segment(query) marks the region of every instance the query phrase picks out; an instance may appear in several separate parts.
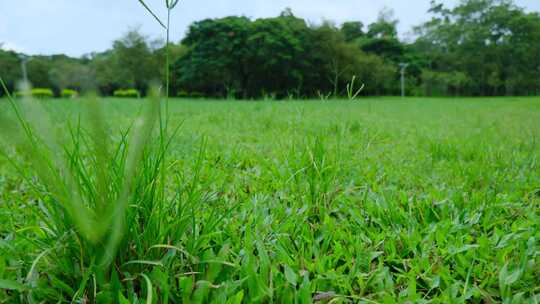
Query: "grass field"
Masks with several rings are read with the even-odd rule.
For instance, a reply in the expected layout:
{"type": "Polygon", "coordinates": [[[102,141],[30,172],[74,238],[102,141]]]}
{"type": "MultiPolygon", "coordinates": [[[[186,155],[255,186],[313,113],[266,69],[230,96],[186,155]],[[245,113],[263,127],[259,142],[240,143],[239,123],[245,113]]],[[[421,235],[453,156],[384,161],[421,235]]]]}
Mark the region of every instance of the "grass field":
{"type": "MultiPolygon", "coordinates": [[[[47,141],[23,144],[12,123],[3,123],[3,149],[14,163],[3,157],[0,162],[0,303],[108,303],[162,303],[166,302],[203,303],[424,303],[540,303],[540,98],[427,99],[371,98],[354,101],[267,101],[263,102],[171,101],[169,134],[175,125],[182,124],[162,159],[163,140],[148,141],[139,164],[130,172],[129,144],[122,132],[130,127],[141,107],[141,100],[102,99],[104,120],[110,125],[101,133],[85,133],[87,111],[80,101],[47,101],[55,131],[35,126],[35,132],[48,139],[68,135],[65,145],[50,155],[67,155],[66,171],[73,172],[74,179],[68,183],[62,170],[43,179],[39,162],[47,141]],[[110,142],[109,157],[100,158],[85,139],[93,139],[97,146],[104,135],[110,142]],[[71,188],[78,188],[84,213],[73,208],[71,188]],[[124,198],[122,189],[134,189],[125,195],[126,209],[107,209],[124,198]],[[95,216],[87,223],[81,213],[95,216]],[[34,145],[39,153],[24,153],[34,145]]],[[[7,112],[7,101],[0,106],[7,112]]]]}

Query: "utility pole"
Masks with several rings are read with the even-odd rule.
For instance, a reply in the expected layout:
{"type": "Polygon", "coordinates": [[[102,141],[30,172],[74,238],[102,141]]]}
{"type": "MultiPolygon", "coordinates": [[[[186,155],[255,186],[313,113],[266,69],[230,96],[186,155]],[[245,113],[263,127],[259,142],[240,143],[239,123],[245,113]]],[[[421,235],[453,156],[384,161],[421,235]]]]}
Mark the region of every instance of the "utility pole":
{"type": "Polygon", "coordinates": [[[25,82],[25,86],[28,82],[27,65],[27,63],[29,60],[29,56],[22,54],[20,54],[19,57],[21,60],[21,65],[23,81],[25,82]]]}
{"type": "Polygon", "coordinates": [[[401,80],[401,97],[404,98],[405,96],[405,74],[406,70],[409,65],[408,63],[400,63],[399,66],[400,66],[401,80]]]}

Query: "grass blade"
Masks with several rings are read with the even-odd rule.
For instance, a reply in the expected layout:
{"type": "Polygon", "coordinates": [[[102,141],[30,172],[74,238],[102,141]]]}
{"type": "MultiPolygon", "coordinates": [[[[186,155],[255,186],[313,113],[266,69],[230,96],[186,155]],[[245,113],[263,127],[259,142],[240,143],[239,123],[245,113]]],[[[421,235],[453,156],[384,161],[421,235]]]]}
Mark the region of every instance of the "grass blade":
{"type": "Polygon", "coordinates": [[[12,290],[21,292],[27,290],[28,288],[27,286],[18,282],[12,280],[0,279],[0,289],[8,290],[12,290]]]}
{"type": "Polygon", "coordinates": [[[159,18],[150,8],[143,0],[138,0],[141,5],[150,13],[161,26],[165,29],[167,29],[167,27],[159,18]]]}

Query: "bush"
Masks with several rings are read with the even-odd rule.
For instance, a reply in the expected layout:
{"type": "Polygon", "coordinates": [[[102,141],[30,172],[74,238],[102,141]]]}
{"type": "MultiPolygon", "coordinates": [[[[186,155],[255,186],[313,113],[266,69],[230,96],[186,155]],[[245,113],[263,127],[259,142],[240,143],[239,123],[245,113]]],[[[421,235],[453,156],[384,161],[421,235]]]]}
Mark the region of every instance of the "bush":
{"type": "Polygon", "coordinates": [[[182,98],[188,98],[190,96],[188,92],[181,90],[183,91],[179,91],[177,94],[177,97],[182,98]]]}
{"type": "Polygon", "coordinates": [[[23,96],[27,96],[30,94],[26,94],[28,93],[26,92],[17,91],[13,93],[13,96],[16,98],[25,97],[23,96]]]}
{"type": "Polygon", "coordinates": [[[54,94],[52,90],[47,88],[35,88],[31,90],[31,94],[33,97],[40,98],[50,98],[54,97],[54,94]]]}
{"type": "Polygon", "coordinates": [[[127,98],[140,98],[140,93],[138,90],[134,89],[120,89],[113,92],[114,97],[127,98]]]}
{"type": "Polygon", "coordinates": [[[193,92],[189,95],[193,98],[203,98],[206,96],[203,93],[199,92],[193,92]]]}
{"type": "MultiPolygon", "coordinates": [[[[30,91],[30,95],[33,97],[38,98],[53,98],[54,94],[52,90],[47,88],[35,88],[30,91]]],[[[14,93],[15,98],[16,97],[21,97],[28,96],[28,92],[21,92],[19,91],[14,93]]]]}
{"type": "Polygon", "coordinates": [[[79,94],[76,90],[67,89],[63,89],[65,90],[62,90],[61,95],[62,98],[72,98],[70,99],[76,98],[80,95],[79,94]]]}

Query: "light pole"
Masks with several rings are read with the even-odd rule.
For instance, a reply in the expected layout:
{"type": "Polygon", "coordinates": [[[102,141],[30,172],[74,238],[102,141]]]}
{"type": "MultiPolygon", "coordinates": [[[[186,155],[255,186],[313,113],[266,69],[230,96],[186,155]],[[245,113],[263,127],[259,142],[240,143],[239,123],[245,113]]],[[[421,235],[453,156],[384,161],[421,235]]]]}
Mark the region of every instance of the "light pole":
{"type": "Polygon", "coordinates": [[[18,56],[21,60],[21,65],[23,81],[24,81],[26,85],[28,83],[27,64],[28,60],[29,62],[29,56],[22,54],[21,54],[18,56]]]}
{"type": "Polygon", "coordinates": [[[405,74],[406,70],[409,65],[408,63],[400,63],[399,66],[400,66],[401,80],[401,97],[404,98],[405,96],[405,74]]]}

